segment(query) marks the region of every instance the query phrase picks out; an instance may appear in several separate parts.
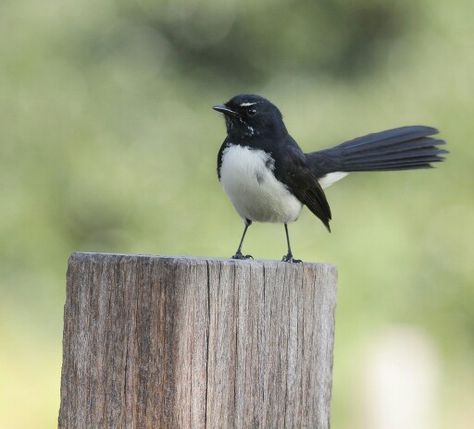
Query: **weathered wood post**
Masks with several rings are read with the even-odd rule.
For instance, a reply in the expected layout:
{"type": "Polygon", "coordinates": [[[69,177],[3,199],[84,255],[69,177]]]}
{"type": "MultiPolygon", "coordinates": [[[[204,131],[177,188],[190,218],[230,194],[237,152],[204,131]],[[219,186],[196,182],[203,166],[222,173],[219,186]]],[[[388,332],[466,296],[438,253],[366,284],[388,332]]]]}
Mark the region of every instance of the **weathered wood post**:
{"type": "Polygon", "coordinates": [[[63,358],[59,428],[328,428],[331,391],[336,283],[336,267],[324,264],[290,264],[271,261],[242,261],[105,254],[74,253],[69,261],[64,322],[63,358]]]}

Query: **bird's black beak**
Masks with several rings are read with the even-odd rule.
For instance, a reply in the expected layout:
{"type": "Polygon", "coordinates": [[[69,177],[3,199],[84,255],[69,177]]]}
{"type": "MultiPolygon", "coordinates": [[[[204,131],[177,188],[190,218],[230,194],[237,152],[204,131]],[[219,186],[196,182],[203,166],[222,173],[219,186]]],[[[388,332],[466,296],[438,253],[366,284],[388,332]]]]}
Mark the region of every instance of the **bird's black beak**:
{"type": "Polygon", "coordinates": [[[222,113],[226,115],[230,115],[234,116],[238,113],[234,111],[229,108],[224,104],[219,104],[212,107],[214,110],[222,113]]]}

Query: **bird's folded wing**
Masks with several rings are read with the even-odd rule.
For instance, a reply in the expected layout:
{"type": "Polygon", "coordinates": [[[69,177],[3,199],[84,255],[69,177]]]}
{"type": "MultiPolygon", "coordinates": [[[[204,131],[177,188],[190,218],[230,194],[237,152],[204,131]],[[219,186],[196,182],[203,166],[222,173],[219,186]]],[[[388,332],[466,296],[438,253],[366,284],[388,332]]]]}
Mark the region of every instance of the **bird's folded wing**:
{"type": "Polygon", "coordinates": [[[276,162],[280,164],[275,170],[276,175],[279,180],[286,184],[289,190],[304,204],[308,207],[310,211],[318,217],[330,231],[329,222],[331,219],[331,210],[323,190],[319,184],[317,179],[307,164],[304,153],[295,145],[290,144],[286,146],[285,150],[281,152],[281,156],[277,157],[276,162]]]}

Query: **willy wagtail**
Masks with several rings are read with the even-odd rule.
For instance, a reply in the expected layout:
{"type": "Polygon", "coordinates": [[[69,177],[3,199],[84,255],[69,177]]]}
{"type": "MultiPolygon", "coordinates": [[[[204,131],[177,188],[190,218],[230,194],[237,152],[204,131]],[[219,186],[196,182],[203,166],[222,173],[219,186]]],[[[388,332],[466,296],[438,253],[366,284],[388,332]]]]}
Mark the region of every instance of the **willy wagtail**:
{"type": "Polygon", "coordinates": [[[302,262],[293,258],[289,238],[287,224],[297,220],[304,205],[323,222],[330,232],[331,211],[323,190],[352,172],[361,171],[382,171],[430,168],[432,163],[443,161],[446,151],[438,148],[445,141],[431,137],[439,132],[434,128],[423,126],[407,126],[371,134],[348,141],[331,148],[305,154],[288,132],[284,124],[280,110],[268,100],[260,96],[249,94],[240,94],[225,103],[214,106],[214,110],[223,113],[227,130],[227,136],[218,153],[217,166],[218,178],[236,210],[243,220],[245,227],[234,259],[245,259],[253,257],[242,254],[242,246],[248,227],[254,222],[284,223],[288,250],[282,261],[289,262],[302,262]]]}

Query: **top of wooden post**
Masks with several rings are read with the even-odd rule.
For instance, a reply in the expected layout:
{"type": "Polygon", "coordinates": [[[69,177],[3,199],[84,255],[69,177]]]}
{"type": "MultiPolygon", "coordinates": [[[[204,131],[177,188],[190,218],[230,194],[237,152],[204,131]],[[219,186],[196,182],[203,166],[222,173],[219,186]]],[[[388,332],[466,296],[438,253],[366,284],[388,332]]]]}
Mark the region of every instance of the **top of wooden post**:
{"type": "Polygon", "coordinates": [[[186,256],[159,255],[145,254],[129,254],[100,252],[73,252],[69,258],[68,264],[85,260],[97,259],[100,260],[111,258],[116,260],[116,258],[130,261],[142,259],[155,260],[167,260],[171,262],[186,262],[198,264],[214,263],[243,265],[248,264],[270,266],[292,267],[296,269],[304,267],[309,267],[330,270],[332,274],[337,276],[337,269],[335,265],[330,263],[316,262],[288,263],[275,260],[257,259],[249,259],[241,260],[226,258],[208,257],[186,256]]]}

